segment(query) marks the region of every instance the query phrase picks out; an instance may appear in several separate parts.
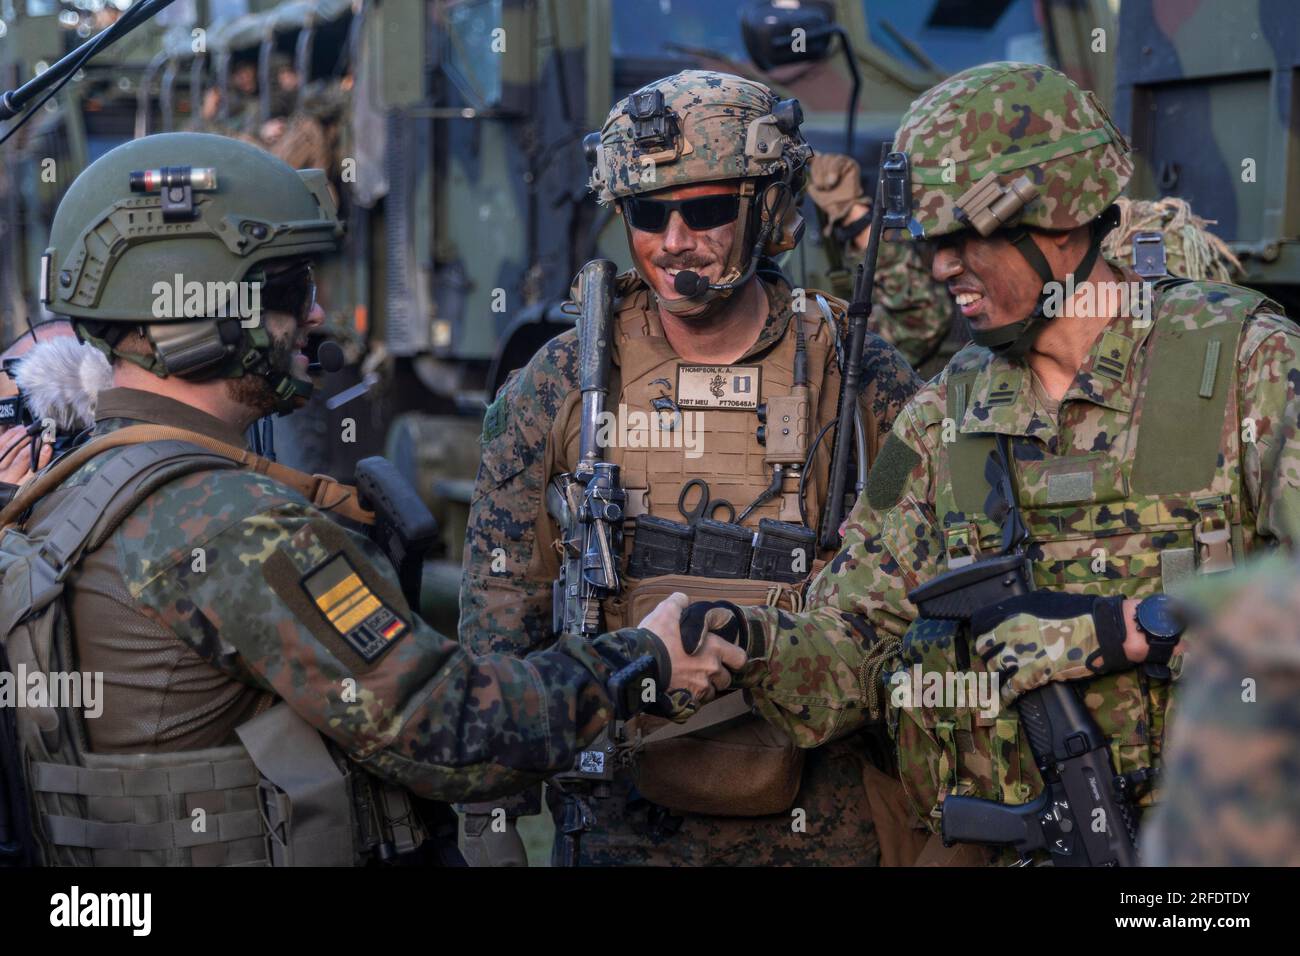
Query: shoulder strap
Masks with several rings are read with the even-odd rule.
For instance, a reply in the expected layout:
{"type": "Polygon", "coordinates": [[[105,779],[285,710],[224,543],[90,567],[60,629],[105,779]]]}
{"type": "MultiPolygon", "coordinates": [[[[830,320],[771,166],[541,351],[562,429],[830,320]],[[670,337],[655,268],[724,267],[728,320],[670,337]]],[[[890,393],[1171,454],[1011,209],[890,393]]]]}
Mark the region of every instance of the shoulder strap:
{"type": "Polygon", "coordinates": [[[21,570],[15,567],[5,574],[3,612],[0,616],[0,635],[8,634],[21,619],[46,607],[62,593],[64,579],[92,539],[101,542],[138,505],[142,498],[166,481],[197,470],[235,467],[227,458],[203,453],[192,445],[177,440],[139,445],[118,455],[37,522],[49,532],[31,535],[35,550],[21,570]]]}
{"type": "Polygon", "coordinates": [[[318,508],[364,524],[373,524],[373,513],[360,506],[355,488],[323,475],[308,475],[255,454],[201,434],[178,428],[154,425],[129,426],[98,437],[62,457],[43,472],[26,482],[0,514],[0,528],[10,525],[34,503],[63,482],[88,461],[107,450],[121,446],[161,441],[181,441],[234,462],[238,466],[272,478],[299,492],[318,508]]]}

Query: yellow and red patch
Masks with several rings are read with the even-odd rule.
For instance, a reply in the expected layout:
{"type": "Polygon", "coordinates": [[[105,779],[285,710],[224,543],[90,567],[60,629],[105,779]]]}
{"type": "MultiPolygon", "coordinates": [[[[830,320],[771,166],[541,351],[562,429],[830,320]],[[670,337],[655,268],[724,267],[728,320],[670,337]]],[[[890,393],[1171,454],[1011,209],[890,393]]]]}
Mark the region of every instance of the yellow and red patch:
{"type": "Polygon", "coordinates": [[[367,662],[373,661],[391,646],[391,642],[408,630],[408,624],[380,599],[363,580],[344,554],[337,553],[302,576],[301,584],[320,612],[343,640],[367,662]]]}

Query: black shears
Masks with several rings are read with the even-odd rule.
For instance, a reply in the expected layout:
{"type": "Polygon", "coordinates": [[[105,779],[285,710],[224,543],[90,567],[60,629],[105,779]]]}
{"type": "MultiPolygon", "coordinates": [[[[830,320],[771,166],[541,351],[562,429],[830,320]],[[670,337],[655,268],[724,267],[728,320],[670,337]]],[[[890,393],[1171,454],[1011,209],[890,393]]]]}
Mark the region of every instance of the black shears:
{"type": "Polygon", "coordinates": [[[709,486],[705,480],[700,478],[692,478],[683,485],[677,504],[679,511],[690,525],[695,525],[701,518],[715,518],[718,509],[725,509],[727,516],[725,522],[734,522],[736,514],[733,504],[725,499],[712,499],[709,486]],[[697,486],[700,490],[700,495],[694,506],[688,509],[686,505],[686,500],[692,488],[697,486]]]}

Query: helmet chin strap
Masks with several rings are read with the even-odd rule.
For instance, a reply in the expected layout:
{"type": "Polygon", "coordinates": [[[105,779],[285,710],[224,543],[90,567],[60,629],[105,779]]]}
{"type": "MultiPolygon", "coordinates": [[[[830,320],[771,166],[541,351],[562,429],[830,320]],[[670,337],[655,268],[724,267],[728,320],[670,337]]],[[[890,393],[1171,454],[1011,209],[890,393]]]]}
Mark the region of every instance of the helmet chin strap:
{"type": "Polygon", "coordinates": [[[274,368],[271,362],[272,342],[265,325],[243,330],[244,350],[240,360],[246,373],[262,377],[271,386],[275,399],[274,413],[282,416],[290,414],[303,402],[307,402],[314,390],[314,383],[294,377],[291,373],[274,368]]]}
{"type": "MultiPolygon", "coordinates": [[[[1049,285],[1058,282],[1049,264],[1025,227],[1013,231],[1008,237],[1010,241],[1044,282],[1030,316],[1010,324],[987,330],[972,330],[972,341],[1003,357],[1019,360],[1026,355],[1051,317],[1045,314],[1045,305],[1050,297],[1049,285]]],[[[1112,205],[1090,224],[1090,245],[1080,262],[1071,274],[1077,284],[1081,276],[1084,282],[1090,274],[1099,255],[1103,238],[1116,224],[1117,207],[1112,205]]]]}

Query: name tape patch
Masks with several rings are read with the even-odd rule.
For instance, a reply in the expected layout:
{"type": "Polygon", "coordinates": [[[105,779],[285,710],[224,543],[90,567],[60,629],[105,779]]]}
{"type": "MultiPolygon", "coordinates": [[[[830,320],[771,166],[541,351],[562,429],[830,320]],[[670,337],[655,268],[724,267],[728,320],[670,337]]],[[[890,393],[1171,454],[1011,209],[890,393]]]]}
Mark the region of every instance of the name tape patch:
{"type": "Polygon", "coordinates": [[[760,402],[761,382],[761,365],[706,366],[677,365],[677,403],[680,409],[701,408],[727,410],[755,410],[760,402]]]}
{"type": "Polygon", "coordinates": [[[302,579],[302,586],[329,623],[342,639],[369,664],[388,649],[396,639],[408,630],[408,625],[366,585],[344,554],[339,553],[309,571],[302,579]]]}

